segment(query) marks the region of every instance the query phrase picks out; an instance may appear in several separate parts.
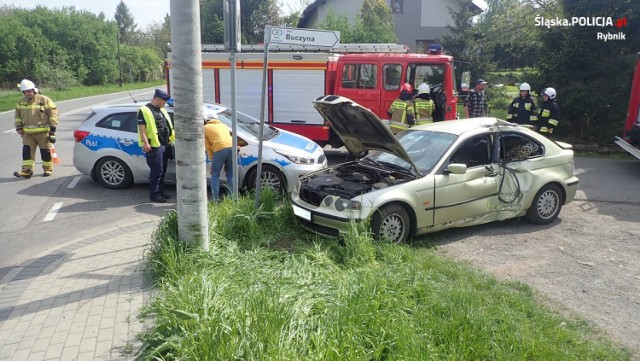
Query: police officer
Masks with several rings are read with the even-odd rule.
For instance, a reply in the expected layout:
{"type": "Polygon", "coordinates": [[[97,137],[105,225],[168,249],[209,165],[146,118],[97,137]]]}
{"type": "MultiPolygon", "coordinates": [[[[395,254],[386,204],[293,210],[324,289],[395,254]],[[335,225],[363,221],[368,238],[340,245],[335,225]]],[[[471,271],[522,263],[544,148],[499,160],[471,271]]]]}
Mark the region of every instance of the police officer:
{"type": "Polygon", "coordinates": [[[137,114],[138,132],[138,143],[146,157],[146,161],[150,169],[149,178],[150,183],[149,188],[149,196],[151,202],[164,203],[171,197],[164,192],[164,180],[169,159],[172,155],[173,148],[172,143],[175,139],[175,134],[171,119],[164,107],[166,103],[170,98],[168,94],[160,89],[156,89],[151,102],[143,106],[139,109],[137,114]]]}
{"type": "Polygon", "coordinates": [[[399,98],[393,101],[393,102],[388,110],[388,113],[391,117],[390,125],[391,131],[395,134],[407,129],[415,124],[415,108],[413,100],[413,87],[408,83],[404,83],[402,86],[399,98]]]}
{"type": "Polygon", "coordinates": [[[421,83],[418,87],[418,93],[414,99],[416,119],[416,123],[417,125],[432,123],[433,121],[432,115],[434,108],[434,103],[431,99],[430,92],[430,87],[425,83],[421,83]]]}
{"type": "Polygon", "coordinates": [[[58,121],[58,111],[56,106],[51,99],[43,95],[39,94],[33,82],[27,79],[23,79],[18,85],[24,96],[17,104],[15,112],[15,128],[17,133],[21,136],[23,141],[22,158],[22,170],[13,173],[15,177],[29,179],[33,174],[36,147],[40,147],[40,153],[45,177],[51,176],[53,171],[53,164],[50,146],[51,143],[55,143],[55,134],[58,121]]]}
{"type": "Polygon", "coordinates": [[[526,124],[535,125],[538,120],[535,103],[530,94],[531,86],[527,83],[522,83],[519,88],[520,92],[519,97],[515,98],[510,105],[506,116],[506,120],[520,124],[526,124]]]}
{"type": "Polygon", "coordinates": [[[550,87],[544,89],[542,92],[543,101],[540,108],[537,124],[537,131],[546,135],[551,135],[559,122],[559,108],[555,100],[556,96],[556,90],[550,87]]]}

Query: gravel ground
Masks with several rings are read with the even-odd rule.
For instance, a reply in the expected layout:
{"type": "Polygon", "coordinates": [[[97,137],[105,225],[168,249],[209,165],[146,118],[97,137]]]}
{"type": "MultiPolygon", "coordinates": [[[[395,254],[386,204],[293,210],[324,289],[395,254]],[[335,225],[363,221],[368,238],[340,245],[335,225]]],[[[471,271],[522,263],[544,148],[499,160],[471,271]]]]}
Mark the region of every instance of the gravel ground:
{"type": "Polygon", "coordinates": [[[611,336],[614,341],[631,350],[634,358],[640,360],[640,210],[638,203],[588,201],[577,196],[575,200],[563,208],[557,220],[548,226],[532,225],[518,219],[465,228],[444,231],[431,235],[441,251],[457,259],[466,260],[500,279],[517,280],[527,284],[538,291],[562,312],[568,310],[582,318],[590,321],[611,336]]]}

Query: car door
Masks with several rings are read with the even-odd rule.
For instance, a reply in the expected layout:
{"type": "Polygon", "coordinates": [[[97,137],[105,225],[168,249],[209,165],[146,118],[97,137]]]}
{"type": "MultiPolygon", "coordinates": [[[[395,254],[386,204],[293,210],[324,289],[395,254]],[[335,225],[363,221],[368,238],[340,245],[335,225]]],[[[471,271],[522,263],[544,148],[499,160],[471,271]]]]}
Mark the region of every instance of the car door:
{"type": "Polygon", "coordinates": [[[101,156],[113,156],[119,158],[129,165],[134,176],[134,180],[140,177],[148,177],[149,172],[144,155],[138,144],[136,113],[129,111],[124,111],[120,112],[114,112],[107,115],[102,119],[96,123],[96,128],[100,128],[100,132],[95,133],[100,135],[100,140],[101,156]]]}
{"type": "Polygon", "coordinates": [[[491,217],[497,207],[499,182],[500,178],[497,171],[497,164],[491,164],[493,139],[490,133],[472,137],[462,142],[443,165],[440,170],[435,176],[435,202],[434,224],[439,225],[453,223],[459,226],[473,224],[483,218],[486,222],[486,217],[491,217]],[[466,164],[467,170],[462,174],[449,173],[446,169],[448,164],[466,164]]]}

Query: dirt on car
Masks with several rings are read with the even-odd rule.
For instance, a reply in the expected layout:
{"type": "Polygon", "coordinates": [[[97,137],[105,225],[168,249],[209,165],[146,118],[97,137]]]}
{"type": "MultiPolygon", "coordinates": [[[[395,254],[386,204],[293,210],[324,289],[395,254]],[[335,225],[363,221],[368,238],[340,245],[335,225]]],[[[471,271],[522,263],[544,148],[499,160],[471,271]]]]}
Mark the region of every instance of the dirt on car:
{"type": "Polygon", "coordinates": [[[428,235],[442,252],[456,259],[467,261],[500,279],[521,281],[535,289],[557,311],[585,319],[603,330],[613,341],[630,350],[634,359],[640,359],[640,214],[638,203],[593,201],[578,197],[573,202],[563,207],[558,219],[546,226],[533,225],[518,219],[450,230],[428,235]]]}

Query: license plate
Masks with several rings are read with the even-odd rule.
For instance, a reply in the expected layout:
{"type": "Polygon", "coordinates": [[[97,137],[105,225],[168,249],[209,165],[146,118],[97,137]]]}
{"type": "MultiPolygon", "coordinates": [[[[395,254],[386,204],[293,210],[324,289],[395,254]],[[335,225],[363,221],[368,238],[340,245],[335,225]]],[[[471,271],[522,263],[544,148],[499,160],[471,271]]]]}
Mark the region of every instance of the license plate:
{"type": "Polygon", "coordinates": [[[295,205],[292,205],[293,209],[295,215],[308,221],[311,221],[311,212],[295,205]]]}

